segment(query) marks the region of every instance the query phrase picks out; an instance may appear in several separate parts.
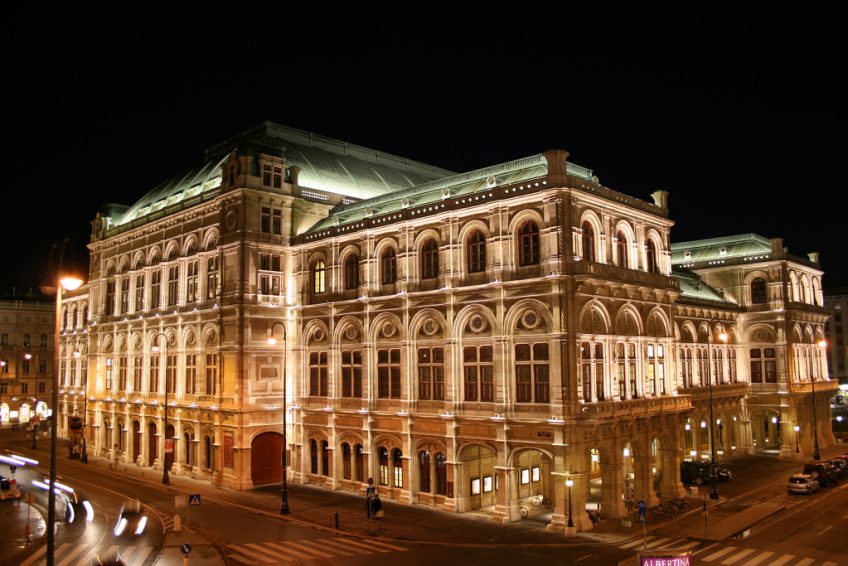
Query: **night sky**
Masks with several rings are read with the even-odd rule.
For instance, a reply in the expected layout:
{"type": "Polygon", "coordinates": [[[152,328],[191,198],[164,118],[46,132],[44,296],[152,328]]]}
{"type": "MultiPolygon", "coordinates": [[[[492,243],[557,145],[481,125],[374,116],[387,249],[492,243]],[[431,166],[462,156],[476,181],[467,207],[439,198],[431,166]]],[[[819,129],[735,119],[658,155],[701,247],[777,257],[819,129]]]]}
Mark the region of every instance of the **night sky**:
{"type": "Polygon", "coordinates": [[[0,295],[38,286],[51,244],[69,236],[82,254],[90,232],[90,221],[106,202],[131,204],[167,177],[202,162],[203,150],[266,119],[456,171],[470,170],[557,148],[569,150],[573,162],[591,168],[604,185],[648,201],[654,189],[669,190],[673,242],[749,232],[782,238],[794,255],[820,251],[826,288],[848,285],[848,261],[836,232],[848,219],[842,202],[846,127],[846,38],[838,12],[741,13],[735,5],[622,12],[616,3],[595,2],[590,9],[557,2],[558,9],[522,3],[512,14],[485,4],[494,13],[461,19],[452,4],[374,12],[357,4],[344,13],[323,4],[321,13],[291,7],[279,13],[239,8],[199,13],[135,14],[131,19],[77,8],[66,13],[15,12],[4,25],[4,187],[2,199],[0,295]]]}

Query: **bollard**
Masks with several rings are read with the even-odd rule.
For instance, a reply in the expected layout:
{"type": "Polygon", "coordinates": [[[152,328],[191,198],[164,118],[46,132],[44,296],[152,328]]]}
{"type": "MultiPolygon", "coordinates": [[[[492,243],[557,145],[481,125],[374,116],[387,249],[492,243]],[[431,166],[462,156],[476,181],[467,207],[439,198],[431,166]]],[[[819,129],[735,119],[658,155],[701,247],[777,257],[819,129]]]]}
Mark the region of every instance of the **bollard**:
{"type": "Polygon", "coordinates": [[[337,510],[334,514],[335,525],[335,529],[338,530],[339,530],[339,513],[337,510]]]}

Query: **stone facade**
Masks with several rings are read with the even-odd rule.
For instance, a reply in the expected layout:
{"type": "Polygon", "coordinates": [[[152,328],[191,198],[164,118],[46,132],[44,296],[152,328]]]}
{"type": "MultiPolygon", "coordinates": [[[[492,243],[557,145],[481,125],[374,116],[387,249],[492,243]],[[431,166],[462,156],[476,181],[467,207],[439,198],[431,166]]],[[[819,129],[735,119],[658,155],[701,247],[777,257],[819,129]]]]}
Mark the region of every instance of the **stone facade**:
{"type": "MultiPolygon", "coordinates": [[[[671,245],[667,193],[657,191],[651,204],[602,186],[588,169],[569,163],[567,151],[554,151],[461,175],[269,123],[209,152],[205,166],[160,186],[131,208],[116,208],[94,219],[90,279],[62,308],[88,309],[87,331],[63,330],[63,357],[82,350],[89,369],[86,382],[63,380],[64,411],[86,410],[90,451],[159,469],[165,464],[163,430],[174,442],[173,471],[238,489],[281,481],[282,411],[286,407],[289,481],[359,492],[372,476],[384,497],[461,512],[480,510],[501,521],[520,521],[537,493],[550,503],[550,528],[565,529],[570,502],[577,529],[592,528],[584,507],[598,507],[603,518],[623,515],[627,499],[680,495],[679,464],[685,458],[709,458],[709,414],[712,407],[719,458],[766,448],[793,457],[791,425],[802,422],[801,447],[808,456],[810,391],[815,380],[820,422],[827,422],[827,397],[832,389],[818,342],[825,324],[819,265],[775,248],[751,256],[742,237],[671,245]]],[[[820,425],[820,445],[833,442],[820,425]]]]}

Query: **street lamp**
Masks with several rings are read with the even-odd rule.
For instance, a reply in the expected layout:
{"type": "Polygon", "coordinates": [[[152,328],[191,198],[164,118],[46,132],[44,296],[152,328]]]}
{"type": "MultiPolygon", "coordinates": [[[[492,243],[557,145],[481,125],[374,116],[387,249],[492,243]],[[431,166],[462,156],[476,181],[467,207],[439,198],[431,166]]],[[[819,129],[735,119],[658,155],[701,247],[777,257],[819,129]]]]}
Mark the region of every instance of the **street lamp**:
{"type": "MultiPolygon", "coordinates": [[[[712,371],[708,378],[708,395],[710,426],[710,438],[711,460],[710,473],[711,485],[709,497],[714,500],[719,499],[718,488],[718,480],[716,470],[716,452],[714,430],[715,421],[713,413],[712,386],[712,371]]],[[[718,337],[726,346],[729,335],[722,329],[718,337]]]]}
{"type": "Polygon", "coordinates": [[[800,453],[799,446],[799,436],[800,426],[796,424],[795,426],[794,424],[794,429],[796,433],[796,453],[800,453]]]}
{"type": "MultiPolygon", "coordinates": [[[[821,459],[819,449],[817,433],[816,399],[815,396],[815,374],[811,375],[812,408],[813,410],[813,433],[814,447],[813,458],[817,461],[821,459]]],[[[822,349],[822,354],[823,356],[828,343],[823,339],[818,342],[818,346],[822,349]]]]}
{"type": "MultiPolygon", "coordinates": [[[[167,361],[166,356],[165,377],[165,392],[164,415],[164,420],[163,435],[164,439],[163,448],[163,469],[162,484],[169,485],[168,463],[167,459],[168,439],[168,394],[170,385],[169,381],[167,361]]],[[[151,349],[155,353],[159,352],[158,339],[160,336],[166,338],[165,344],[166,348],[170,338],[164,333],[157,333],[154,339],[154,344],[151,349]]],[[[173,452],[173,444],[171,448],[173,452]]]]}
{"type": "MultiPolygon", "coordinates": [[[[38,399],[37,401],[38,393],[38,379],[37,368],[36,368],[35,391],[35,399],[33,403],[35,415],[38,416],[38,399]]],[[[36,451],[37,447],[37,427],[33,423],[32,432],[32,441],[31,448],[36,451]]],[[[24,355],[24,359],[28,361],[32,359],[32,355],[27,351],[24,355]]]]}
{"type": "MultiPolygon", "coordinates": [[[[70,291],[78,289],[84,281],[77,276],[62,272],[61,267],[56,276],[58,283],[55,288],[56,298],[56,307],[54,331],[54,359],[51,398],[52,411],[50,415],[51,430],[50,451],[50,461],[48,501],[47,538],[47,548],[46,552],[47,566],[53,566],[54,562],[55,534],[55,526],[56,472],[57,437],[57,416],[59,381],[59,350],[61,323],[61,311],[62,289],[70,291]]],[[[60,247],[58,261],[61,261],[62,252],[68,242],[67,238],[60,247]]],[[[48,290],[46,286],[43,290],[48,290]]]]}
{"type": "Polygon", "coordinates": [[[573,480],[569,478],[570,479],[566,479],[566,486],[568,491],[567,496],[568,494],[568,515],[567,528],[573,528],[574,526],[572,518],[571,489],[573,485],[573,480]]]}
{"type": "Polygon", "coordinates": [[[287,337],[285,325],[281,322],[277,321],[272,324],[268,331],[267,341],[269,345],[275,345],[277,341],[273,334],[275,327],[279,326],[282,330],[283,342],[283,350],[284,356],[282,365],[283,399],[282,429],[283,441],[281,461],[282,466],[281,500],[280,509],[280,513],[286,515],[290,513],[288,500],[287,477],[287,440],[286,436],[287,424],[287,398],[286,369],[287,337]]]}

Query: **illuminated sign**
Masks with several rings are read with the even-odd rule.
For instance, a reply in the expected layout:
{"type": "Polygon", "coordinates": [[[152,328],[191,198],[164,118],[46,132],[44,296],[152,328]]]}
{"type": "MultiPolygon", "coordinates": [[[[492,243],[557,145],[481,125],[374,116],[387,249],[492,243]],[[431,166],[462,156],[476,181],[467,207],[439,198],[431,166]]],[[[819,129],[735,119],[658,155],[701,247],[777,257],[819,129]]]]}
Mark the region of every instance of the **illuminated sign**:
{"type": "Polygon", "coordinates": [[[691,566],[691,552],[660,551],[651,551],[639,554],[639,562],[640,566],[691,566]]]}

